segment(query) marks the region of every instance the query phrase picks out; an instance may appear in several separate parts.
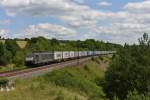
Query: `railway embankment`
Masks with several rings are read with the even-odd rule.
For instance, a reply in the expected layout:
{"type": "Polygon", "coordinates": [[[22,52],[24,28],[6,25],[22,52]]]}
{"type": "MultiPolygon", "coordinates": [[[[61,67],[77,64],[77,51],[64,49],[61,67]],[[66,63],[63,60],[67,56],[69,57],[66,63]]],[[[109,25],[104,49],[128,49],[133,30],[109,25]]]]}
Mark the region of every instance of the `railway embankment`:
{"type": "MultiPolygon", "coordinates": [[[[103,91],[102,87],[99,83],[104,76],[105,71],[104,73],[103,67],[106,67],[100,65],[106,65],[102,63],[107,63],[111,60],[110,59],[109,57],[104,57],[102,58],[95,58],[85,63],[79,64],[81,65],[74,67],[72,66],[68,67],[70,66],[60,69],[54,70],[44,75],[41,75],[41,76],[24,79],[17,79],[15,82],[15,89],[12,91],[7,92],[5,91],[1,92],[0,95],[1,100],[48,100],[95,100],[101,100],[105,99],[105,94],[103,91]]],[[[108,66],[107,64],[106,68],[108,66]]]]}

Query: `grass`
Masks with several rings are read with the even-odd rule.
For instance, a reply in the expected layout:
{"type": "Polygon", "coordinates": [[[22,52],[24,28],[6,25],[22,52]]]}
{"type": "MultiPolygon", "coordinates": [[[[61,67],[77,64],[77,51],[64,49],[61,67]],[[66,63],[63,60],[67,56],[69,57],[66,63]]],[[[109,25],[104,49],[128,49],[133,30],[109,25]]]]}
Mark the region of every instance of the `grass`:
{"type": "MultiPolygon", "coordinates": [[[[95,61],[89,61],[87,64],[81,65],[77,67],[67,67],[63,69],[57,70],[42,76],[30,79],[23,80],[17,79],[19,80],[16,80],[15,88],[16,87],[14,91],[8,92],[0,92],[0,100],[106,100],[105,95],[101,86],[97,84],[97,81],[101,81],[101,80],[104,76],[104,71],[101,70],[100,65],[95,61]]],[[[103,61],[99,60],[101,63],[107,59],[106,57],[103,61]]],[[[100,59],[98,58],[97,58],[95,59],[100,59]]]]}
{"type": "Polygon", "coordinates": [[[69,91],[69,90],[62,87],[60,87],[50,83],[48,83],[40,79],[41,80],[37,79],[30,79],[32,80],[28,79],[30,80],[18,80],[16,84],[17,84],[16,89],[14,91],[8,92],[1,92],[0,95],[0,100],[75,100],[75,98],[77,98],[76,100],[87,100],[87,98],[79,94],[72,91],[69,91]]]}
{"type": "Polygon", "coordinates": [[[9,71],[18,70],[26,68],[25,66],[21,67],[14,67],[14,64],[10,64],[6,66],[0,66],[0,72],[5,72],[9,71]]]}
{"type": "Polygon", "coordinates": [[[54,83],[59,86],[64,87],[68,89],[71,89],[72,91],[79,92],[81,95],[81,93],[85,93],[88,98],[93,98],[93,100],[98,100],[106,97],[105,96],[105,95],[103,91],[102,87],[97,85],[97,81],[100,81],[101,77],[102,79],[104,75],[104,73],[100,68],[95,62],[92,61],[88,63],[85,65],[81,65],[83,66],[72,68],[74,67],[70,68],[65,68],[61,70],[59,70],[53,71],[53,72],[46,75],[46,80],[47,80],[54,83]]]}

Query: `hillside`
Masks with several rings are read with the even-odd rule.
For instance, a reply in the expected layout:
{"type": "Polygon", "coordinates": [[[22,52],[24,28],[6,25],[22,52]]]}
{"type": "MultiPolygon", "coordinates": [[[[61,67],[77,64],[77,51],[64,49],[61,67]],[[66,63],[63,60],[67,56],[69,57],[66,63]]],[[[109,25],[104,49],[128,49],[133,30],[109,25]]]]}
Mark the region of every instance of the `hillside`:
{"type": "Polygon", "coordinates": [[[105,64],[103,63],[108,63],[108,62],[110,58],[106,57],[100,57],[98,58],[92,59],[91,61],[86,64],[78,66],[79,67],[67,67],[61,70],[56,70],[43,76],[36,78],[29,79],[25,80],[17,80],[16,83],[16,88],[14,91],[8,92],[1,92],[0,95],[1,100],[100,100],[105,98],[105,95],[100,85],[98,85],[100,81],[104,76],[104,71],[101,69],[109,65],[102,66],[100,66],[105,64]]]}

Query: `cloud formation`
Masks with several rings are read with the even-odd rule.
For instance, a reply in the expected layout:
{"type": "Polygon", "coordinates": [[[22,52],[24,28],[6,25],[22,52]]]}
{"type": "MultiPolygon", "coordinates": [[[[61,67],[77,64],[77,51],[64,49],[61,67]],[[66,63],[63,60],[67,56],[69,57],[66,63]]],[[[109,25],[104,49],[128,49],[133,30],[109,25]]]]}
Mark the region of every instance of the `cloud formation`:
{"type": "Polygon", "coordinates": [[[9,36],[8,35],[9,31],[4,29],[0,29],[0,34],[1,38],[8,38],[9,36]]]}
{"type": "Polygon", "coordinates": [[[24,29],[23,33],[25,34],[17,34],[16,37],[25,38],[29,37],[28,38],[40,36],[44,36],[48,38],[57,38],[61,39],[68,38],[68,36],[73,36],[76,32],[75,30],[71,29],[68,28],[60,25],[45,23],[40,23],[42,24],[35,25],[31,25],[25,29],[24,29]]]}
{"type": "Polygon", "coordinates": [[[101,1],[103,2],[99,2],[98,5],[99,6],[111,6],[113,4],[105,1],[101,1]]]}
{"type": "MultiPolygon", "coordinates": [[[[139,2],[130,2],[124,5],[123,10],[116,12],[109,11],[105,12],[106,11],[98,10],[94,9],[89,6],[84,4],[85,0],[79,1],[81,0],[1,0],[0,2],[1,6],[5,9],[7,15],[10,16],[18,16],[23,15],[32,16],[36,17],[37,16],[48,16],[56,18],[60,20],[64,23],[63,25],[59,25],[47,23],[40,23],[36,25],[31,25],[24,29],[23,32],[22,37],[31,37],[36,35],[34,34],[36,34],[48,37],[53,37],[67,39],[71,38],[78,39],[93,38],[107,40],[119,43],[129,42],[129,43],[133,42],[140,36],[145,32],[150,33],[150,27],[149,29],[150,23],[150,0],[143,1],[139,2]]],[[[111,3],[107,2],[101,2],[97,4],[100,6],[113,6],[111,3]]]]}

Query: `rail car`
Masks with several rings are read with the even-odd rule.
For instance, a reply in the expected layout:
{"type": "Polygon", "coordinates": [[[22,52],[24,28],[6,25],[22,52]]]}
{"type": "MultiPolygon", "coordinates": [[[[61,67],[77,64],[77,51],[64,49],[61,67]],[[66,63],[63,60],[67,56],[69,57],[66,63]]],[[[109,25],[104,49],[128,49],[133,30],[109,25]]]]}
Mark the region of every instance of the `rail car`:
{"type": "Polygon", "coordinates": [[[53,52],[35,52],[27,54],[26,59],[25,57],[25,62],[29,64],[33,64],[36,65],[40,64],[44,64],[52,62],[64,61],[66,60],[79,58],[91,56],[103,55],[116,53],[116,51],[55,51],[53,52]]]}

